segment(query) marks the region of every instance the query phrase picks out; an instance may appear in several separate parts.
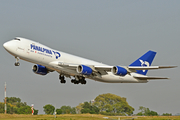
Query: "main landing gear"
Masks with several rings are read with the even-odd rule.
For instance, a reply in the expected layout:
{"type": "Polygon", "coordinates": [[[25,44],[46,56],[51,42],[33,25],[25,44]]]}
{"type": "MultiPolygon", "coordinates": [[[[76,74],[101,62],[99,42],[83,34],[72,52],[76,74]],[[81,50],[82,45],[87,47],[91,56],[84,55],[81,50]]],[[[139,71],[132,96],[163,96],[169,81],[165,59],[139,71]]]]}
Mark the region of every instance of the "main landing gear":
{"type": "Polygon", "coordinates": [[[19,59],[19,57],[15,57],[16,60],[15,65],[16,66],[20,66],[19,59]]]}
{"type": "MultiPolygon", "coordinates": [[[[73,79],[72,78],[71,83],[77,84],[81,83],[82,84],[86,84],[87,83],[85,79],[85,77],[79,76],[75,76],[75,79],[73,79]]],[[[61,83],[65,84],[66,82],[64,75],[59,75],[60,83],[61,83]]]]}
{"type": "Polygon", "coordinates": [[[60,83],[64,83],[65,85],[66,82],[65,77],[63,75],[59,75],[60,83]]]}
{"type": "Polygon", "coordinates": [[[78,79],[73,79],[72,78],[71,83],[77,84],[81,83],[82,84],[86,84],[86,81],[84,77],[81,78],[83,79],[76,80],[78,79]]]}

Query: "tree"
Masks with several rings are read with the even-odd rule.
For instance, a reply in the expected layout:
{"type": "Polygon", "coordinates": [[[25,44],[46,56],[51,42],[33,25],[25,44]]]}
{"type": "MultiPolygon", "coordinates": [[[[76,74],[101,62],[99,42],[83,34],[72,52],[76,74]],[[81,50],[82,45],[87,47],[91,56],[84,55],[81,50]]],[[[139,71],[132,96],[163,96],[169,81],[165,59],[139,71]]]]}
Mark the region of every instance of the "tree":
{"type": "Polygon", "coordinates": [[[73,107],[71,109],[71,114],[76,114],[76,109],[77,108],[73,107]]]}
{"type": "Polygon", "coordinates": [[[56,109],[56,114],[59,114],[57,115],[62,114],[62,110],[60,109],[56,109]]]}
{"type": "Polygon", "coordinates": [[[84,103],[82,106],[81,113],[87,113],[94,114],[98,114],[99,112],[99,108],[94,105],[89,104],[91,103],[85,102],[84,103]]]}
{"type": "Polygon", "coordinates": [[[157,112],[153,111],[152,111],[148,108],[146,108],[142,106],[140,106],[139,109],[140,110],[142,111],[136,114],[139,116],[157,116],[159,114],[157,112]]]}
{"type": "Polygon", "coordinates": [[[76,108],[74,107],[71,108],[71,106],[63,106],[59,109],[56,109],[57,114],[76,114],[76,108]]]}
{"type": "Polygon", "coordinates": [[[38,115],[38,110],[34,109],[34,115],[38,115]]]}
{"type": "Polygon", "coordinates": [[[82,109],[83,109],[83,104],[85,103],[81,103],[77,106],[76,107],[77,114],[80,114],[82,109]]]}
{"type": "Polygon", "coordinates": [[[154,111],[150,111],[148,115],[149,116],[158,116],[158,113],[154,111]]]}
{"type": "Polygon", "coordinates": [[[69,113],[73,114],[76,114],[76,109],[75,108],[71,108],[71,106],[63,106],[61,107],[62,113],[63,114],[71,114],[69,113]]]}
{"type": "Polygon", "coordinates": [[[162,116],[172,116],[172,113],[163,113],[162,116]]]}
{"type": "Polygon", "coordinates": [[[21,107],[17,109],[17,114],[31,114],[32,112],[31,107],[29,106],[21,106],[21,107]]]}
{"type": "Polygon", "coordinates": [[[43,107],[44,109],[45,114],[49,114],[53,115],[55,108],[53,105],[48,104],[43,107]]]}
{"type": "Polygon", "coordinates": [[[101,113],[107,113],[111,114],[110,113],[118,115],[129,115],[133,114],[134,108],[129,105],[126,101],[126,98],[123,98],[119,96],[113,94],[107,93],[108,94],[103,94],[98,96],[95,98],[95,102],[94,105],[99,108],[101,113]]]}
{"type": "Polygon", "coordinates": [[[81,107],[84,109],[81,109],[81,113],[90,113],[91,109],[90,111],[91,107],[90,104],[88,102],[84,102],[83,106],[81,107]]]}
{"type": "Polygon", "coordinates": [[[4,113],[4,103],[0,103],[0,113],[4,113]]]}
{"type": "Polygon", "coordinates": [[[21,99],[20,98],[12,97],[6,97],[6,101],[7,103],[11,103],[12,105],[16,105],[16,104],[21,102],[21,99]]]}
{"type": "Polygon", "coordinates": [[[22,102],[18,103],[16,103],[16,106],[19,108],[23,106],[27,106],[27,103],[25,101],[24,103],[22,102]]]}
{"type": "Polygon", "coordinates": [[[63,114],[69,114],[71,110],[71,107],[69,106],[62,106],[61,109],[63,114]]]}
{"type": "MultiPolygon", "coordinates": [[[[26,102],[21,102],[21,99],[20,98],[12,97],[8,97],[6,98],[7,100],[7,113],[10,114],[30,114],[32,113],[31,108],[32,107],[28,106],[26,102]]],[[[4,113],[5,109],[4,111],[4,103],[0,103],[0,113],[4,113]]],[[[34,108],[34,115],[38,114],[38,110],[35,110],[34,108]]]]}

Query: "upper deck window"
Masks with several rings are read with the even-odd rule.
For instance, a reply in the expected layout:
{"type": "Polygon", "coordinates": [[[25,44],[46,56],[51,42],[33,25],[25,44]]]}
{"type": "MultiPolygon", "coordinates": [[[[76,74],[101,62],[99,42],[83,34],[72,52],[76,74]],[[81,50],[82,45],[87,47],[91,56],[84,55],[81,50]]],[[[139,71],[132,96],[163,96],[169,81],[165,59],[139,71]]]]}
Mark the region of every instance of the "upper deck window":
{"type": "Polygon", "coordinates": [[[15,38],[12,40],[16,40],[20,41],[20,39],[19,38],[15,38]]]}

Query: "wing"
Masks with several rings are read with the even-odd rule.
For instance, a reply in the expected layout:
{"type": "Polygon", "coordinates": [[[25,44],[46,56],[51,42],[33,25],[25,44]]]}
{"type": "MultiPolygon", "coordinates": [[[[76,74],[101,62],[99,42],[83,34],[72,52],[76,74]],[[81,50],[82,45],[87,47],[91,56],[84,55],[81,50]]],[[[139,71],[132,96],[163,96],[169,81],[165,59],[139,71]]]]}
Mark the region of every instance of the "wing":
{"type": "MultiPolygon", "coordinates": [[[[49,65],[54,68],[59,70],[62,71],[69,73],[72,73],[74,75],[79,75],[76,70],[77,68],[80,64],[67,63],[63,62],[55,61],[53,63],[52,61],[49,65]]],[[[113,66],[101,66],[87,65],[89,67],[93,70],[93,75],[101,77],[101,75],[109,74],[106,72],[110,72],[113,66]]]]}
{"type": "MultiPolygon", "coordinates": [[[[77,68],[80,64],[67,63],[58,61],[55,61],[50,63],[50,66],[56,69],[60,69],[59,70],[67,73],[71,73],[73,75],[79,75],[76,70],[77,68]]],[[[101,65],[103,66],[89,65],[85,65],[91,68],[93,72],[93,74],[92,75],[101,77],[101,75],[105,75],[109,73],[107,72],[111,72],[111,69],[115,66],[101,65]]],[[[127,66],[120,66],[126,69],[128,73],[136,72],[136,70],[149,70],[158,69],[171,68],[178,67],[176,66],[148,66],[150,67],[142,66],[143,67],[139,66],[131,66],[125,67],[127,66]]],[[[150,77],[146,77],[148,76],[138,77],[140,76],[136,77],[136,78],[141,79],[166,79],[168,78],[150,77]]]]}
{"type": "Polygon", "coordinates": [[[70,77],[75,75],[79,75],[78,74],[76,71],[76,69],[78,65],[74,64],[69,64],[57,61],[53,61],[52,63],[51,61],[47,67],[48,69],[48,67],[53,68],[53,70],[57,71],[57,72],[66,76],[66,77],[70,77]]]}

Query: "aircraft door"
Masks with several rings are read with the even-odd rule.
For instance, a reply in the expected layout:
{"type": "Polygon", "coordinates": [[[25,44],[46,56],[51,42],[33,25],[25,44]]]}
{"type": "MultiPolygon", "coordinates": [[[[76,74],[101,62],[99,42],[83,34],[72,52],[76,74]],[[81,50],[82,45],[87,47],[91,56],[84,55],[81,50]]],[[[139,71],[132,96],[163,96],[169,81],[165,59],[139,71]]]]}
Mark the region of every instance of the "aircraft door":
{"type": "Polygon", "coordinates": [[[25,49],[26,56],[27,55],[31,54],[30,53],[30,46],[28,44],[25,49]]]}
{"type": "Polygon", "coordinates": [[[19,55],[24,55],[25,51],[25,48],[21,46],[17,46],[17,49],[16,50],[19,55]]]}

